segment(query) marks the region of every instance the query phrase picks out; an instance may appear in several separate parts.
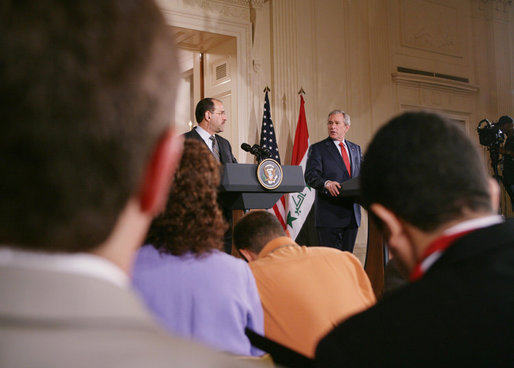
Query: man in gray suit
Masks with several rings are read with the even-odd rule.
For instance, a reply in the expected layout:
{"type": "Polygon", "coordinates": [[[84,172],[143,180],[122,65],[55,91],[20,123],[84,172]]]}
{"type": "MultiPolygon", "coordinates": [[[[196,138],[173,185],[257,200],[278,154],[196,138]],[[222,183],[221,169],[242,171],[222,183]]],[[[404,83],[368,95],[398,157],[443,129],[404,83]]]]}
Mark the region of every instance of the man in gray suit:
{"type": "Polygon", "coordinates": [[[0,16],[0,94],[3,131],[0,135],[0,168],[1,172],[0,229],[0,367],[193,367],[200,366],[217,367],[236,366],[242,363],[188,342],[167,336],[156,324],[129,287],[129,276],[134,253],[142,242],[152,218],[163,207],[172,175],[181,156],[182,138],[174,133],[169,121],[174,103],[177,78],[176,57],[168,26],[154,3],[149,0],[67,1],[30,2],[2,1],[0,16]]]}

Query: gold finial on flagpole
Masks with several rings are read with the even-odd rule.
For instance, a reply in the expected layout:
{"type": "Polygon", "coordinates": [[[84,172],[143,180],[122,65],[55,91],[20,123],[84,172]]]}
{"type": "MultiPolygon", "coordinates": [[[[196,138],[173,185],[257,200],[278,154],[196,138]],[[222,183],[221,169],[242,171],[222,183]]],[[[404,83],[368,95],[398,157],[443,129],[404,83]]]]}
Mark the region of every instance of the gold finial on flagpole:
{"type": "Polygon", "coordinates": [[[303,88],[303,86],[302,86],[298,93],[300,95],[305,95],[306,93],[303,88]]]}
{"type": "Polygon", "coordinates": [[[263,92],[266,93],[266,92],[270,92],[270,88],[267,86],[266,86],[263,92]]]}

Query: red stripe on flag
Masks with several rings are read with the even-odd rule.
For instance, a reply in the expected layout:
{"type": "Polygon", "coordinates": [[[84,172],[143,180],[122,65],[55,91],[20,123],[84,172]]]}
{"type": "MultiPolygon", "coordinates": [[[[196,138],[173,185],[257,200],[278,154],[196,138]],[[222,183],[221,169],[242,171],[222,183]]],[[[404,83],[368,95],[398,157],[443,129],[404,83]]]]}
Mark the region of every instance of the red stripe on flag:
{"type": "Polygon", "coordinates": [[[275,214],[275,215],[281,224],[284,229],[286,229],[287,225],[284,219],[285,211],[285,196],[282,196],[278,202],[273,206],[273,210],[275,214]],[[280,209],[279,207],[279,203],[281,204],[280,209]]]}
{"type": "Polygon", "coordinates": [[[301,100],[300,111],[296,130],[295,135],[291,165],[300,165],[303,158],[309,147],[308,142],[309,137],[307,125],[306,120],[304,102],[303,96],[300,96],[301,100]]]}

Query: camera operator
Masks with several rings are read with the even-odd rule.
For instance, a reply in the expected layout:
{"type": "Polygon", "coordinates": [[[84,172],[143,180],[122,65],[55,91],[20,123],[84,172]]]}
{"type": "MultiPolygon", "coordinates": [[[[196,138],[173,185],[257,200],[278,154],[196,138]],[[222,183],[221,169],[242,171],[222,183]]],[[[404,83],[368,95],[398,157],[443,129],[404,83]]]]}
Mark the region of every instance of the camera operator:
{"type": "Polygon", "coordinates": [[[503,183],[510,197],[511,201],[512,208],[514,211],[514,127],[513,120],[510,116],[504,115],[498,121],[499,128],[506,134],[507,138],[503,147],[500,148],[500,152],[503,156],[503,183]]]}

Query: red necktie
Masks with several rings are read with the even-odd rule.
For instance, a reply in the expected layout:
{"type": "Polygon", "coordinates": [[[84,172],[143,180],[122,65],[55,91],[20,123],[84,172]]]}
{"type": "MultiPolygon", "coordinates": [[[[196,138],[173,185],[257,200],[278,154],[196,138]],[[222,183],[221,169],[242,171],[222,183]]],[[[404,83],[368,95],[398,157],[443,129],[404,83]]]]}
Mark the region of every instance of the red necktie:
{"type": "Polygon", "coordinates": [[[340,141],[339,144],[341,151],[342,158],[346,168],[351,178],[351,169],[348,154],[346,151],[346,150],[342,141],[340,141]]]}
{"type": "Polygon", "coordinates": [[[460,232],[450,235],[444,235],[440,237],[434,241],[427,247],[422,255],[421,259],[415,267],[412,272],[410,276],[410,281],[412,282],[417,280],[421,278],[424,274],[426,270],[427,266],[424,265],[425,260],[434,254],[438,259],[446,249],[457,239],[463,236],[472,231],[471,229],[467,231],[460,232]]]}

